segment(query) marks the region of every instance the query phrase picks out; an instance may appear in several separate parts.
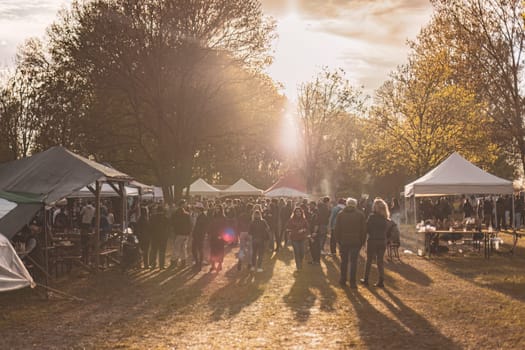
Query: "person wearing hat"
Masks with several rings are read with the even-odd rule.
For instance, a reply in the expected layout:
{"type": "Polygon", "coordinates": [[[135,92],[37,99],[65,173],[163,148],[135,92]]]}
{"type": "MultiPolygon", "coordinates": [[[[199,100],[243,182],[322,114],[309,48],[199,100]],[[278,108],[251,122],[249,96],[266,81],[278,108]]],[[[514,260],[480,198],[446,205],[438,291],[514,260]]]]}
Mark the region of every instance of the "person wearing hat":
{"type": "Polygon", "coordinates": [[[366,236],[366,220],[364,215],[357,207],[357,200],[353,198],[348,198],[346,202],[346,207],[338,213],[335,222],[335,236],[340,247],[341,263],[340,269],[341,273],[339,282],[342,287],[346,286],[348,267],[350,262],[350,287],[354,289],[357,288],[356,273],[357,275],[357,265],[359,253],[365,242],[366,236]]]}

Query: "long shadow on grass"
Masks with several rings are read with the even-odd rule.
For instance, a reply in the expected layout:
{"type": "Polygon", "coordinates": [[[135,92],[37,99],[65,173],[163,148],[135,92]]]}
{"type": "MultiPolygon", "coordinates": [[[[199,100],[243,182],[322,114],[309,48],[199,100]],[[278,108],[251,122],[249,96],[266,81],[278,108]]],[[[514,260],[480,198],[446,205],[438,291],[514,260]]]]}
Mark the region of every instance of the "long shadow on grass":
{"type": "Polygon", "coordinates": [[[442,334],[425,318],[407,306],[403,303],[387,289],[385,292],[393,302],[393,304],[373,289],[371,289],[373,296],[387,307],[387,309],[397,318],[393,320],[373,306],[368,299],[363,296],[359,291],[353,290],[345,289],[348,298],[352,304],[357,317],[357,321],[361,339],[370,349],[379,349],[383,348],[394,349],[405,349],[409,348],[418,349],[444,349],[451,350],[460,349],[460,346],[442,334]]]}
{"type": "Polygon", "coordinates": [[[440,258],[432,259],[431,263],[462,279],[470,282],[480,287],[490,289],[504,294],[519,301],[525,301],[525,277],[523,274],[523,267],[525,260],[522,256],[493,256],[489,259],[485,259],[481,257],[440,258]]]}
{"type": "Polygon", "coordinates": [[[289,308],[293,311],[295,320],[301,322],[306,322],[310,318],[312,308],[315,304],[318,294],[320,298],[320,311],[327,312],[335,311],[333,305],[336,300],[337,296],[333,289],[333,280],[337,272],[333,264],[329,263],[325,273],[321,266],[315,265],[308,265],[302,270],[295,274],[295,280],[287,295],[284,296],[283,299],[289,308]]]}
{"type": "Polygon", "coordinates": [[[407,280],[414,283],[418,284],[422,286],[428,286],[432,283],[432,279],[428,275],[421,271],[415,268],[409,264],[402,262],[398,263],[394,263],[390,262],[391,263],[385,264],[385,271],[389,270],[395,272],[407,280]]]}
{"type": "Polygon", "coordinates": [[[266,285],[272,276],[276,261],[276,256],[271,257],[266,249],[263,259],[263,272],[257,272],[249,271],[245,266],[242,271],[237,271],[237,266],[235,265],[229,270],[225,274],[228,280],[226,285],[217,290],[210,296],[209,303],[209,307],[213,310],[210,319],[216,321],[226,318],[231,318],[240,313],[242,310],[256,301],[263,295],[266,285]]]}

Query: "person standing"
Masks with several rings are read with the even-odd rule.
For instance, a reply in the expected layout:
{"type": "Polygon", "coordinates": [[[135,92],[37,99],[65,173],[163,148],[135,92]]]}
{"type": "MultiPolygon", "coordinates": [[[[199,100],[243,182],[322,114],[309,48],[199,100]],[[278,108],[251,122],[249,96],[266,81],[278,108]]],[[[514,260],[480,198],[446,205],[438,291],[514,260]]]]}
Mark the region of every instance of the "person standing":
{"type": "Polygon", "coordinates": [[[493,202],[491,198],[489,197],[485,197],[483,203],[483,212],[484,222],[486,226],[487,230],[491,224],[493,228],[494,226],[493,213],[493,202]]]}
{"type": "Polygon", "coordinates": [[[309,246],[310,252],[312,259],[308,264],[316,265],[320,265],[321,251],[321,236],[319,230],[319,220],[317,206],[315,201],[311,201],[309,206],[307,215],[305,215],[309,225],[309,232],[311,233],[309,237],[309,246]]]}
{"type": "Polygon", "coordinates": [[[202,269],[202,265],[204,260],[204,244],[205,236],[207,232],[208,228],[208,218],[204,211],[204,205],[198,201],[195,206],[195,210],[197,210],[197,216],[195,224],[193,229],[192,236],[192,254],[196,270],[199,271],[202,269]]]}
{"type": "Polygon", "coordinates": [[[288,243],[288,237],[286,227],[289,220],[292,214],[293,210],[293,205],[292,200],[287,200],[286,205],[280,208],[279,217],[280,215],[280,230],[281,234],[280,238],[281,238],[283,242],[282,247],[286,247],[288,243]]]}
{"type": "Polygon", "coordinates": [[[171,262],[170,267],[176,267],[179,262],[181,267],[185,267],[187,259],[188,253],[188,240],[192,230],[192,225],[190,215],[185,208],[185,202],[181,201],[172,216],[172,221],[174,237],[174,247],[173,254],[171,258],[171,262]]]}
{"type": "Polygon", "coordinates": [[[213,216],[210,220],[208,232],[210,245],[210,261],[211,267],[209,273],[214,271],[219,272],[222,270],[222,265],[224,257],[224,245],[225,243],[223,235],[228,225],[224,212],[223,207],[219,204],[215,206],[213,216]]]}
{"type": "Polygon", "coordinates": [[[149,267],[149,256],[151,240],[150,235],[150,224],[148,208],[143,206],[140,211],[141,213],[138,219],[136,227],[136,234],[139,240],[140,248],[142,252],[143,268],[145,269],[149,267]]]}
{"type": "Polygon", "coordinates": [[[86,205],[82,208],[80,212],[81,225],[80,236],[81,240],[82,258],[84,263],[87,264],[89,263],[89,234],[91,233],[93,225],[93,221],[95,214],[95,209],[89,200],[86,205]]]}
{"type": "Polygon", "coordinates": [[[340,273],[341,273],[339,282],[341,286],[346,286],[348,271],[348,266],[350,262],[350,288],[354,289],[357,288],[356,278],[358,258],[360,251],[365,242],[366,236],[366,220],[363,212],[357,208],[358,201],[353,198],[348,198],[346,202],[346,207],[339,212],[335,220],[334,236],[339,244],[341,257],[340,273]]]}
{"type": "Polygon", "coordinates": [[[497,230],[501,230],[506,227],[505,226],[505,200],[503,196],[499,196],[496,201],[496,228],[497,230]]]}
{"type": "Polygon", "coordinates": [[[308,235],[309,224],[306,219],[304,211],[301,207],[295,208],[291,217],[287,224],[287,228],[290,232],[290,239],[292,243],[294,253],[294,257],[297,271],[302,270],[302,264],[305,254],[305,250],[304,243],[308,235]]]}
{"type": "Polygon", "coordinates": [[[329,220],[330,218],[330,210],[329,206],[330,198],[324,196],[317,206],[317,216],[318,226],[317,230],[319,243],[320,254],[325,255],[329,254],[325,250],[325,244],[327,236],[329,220]]]}
{"type": "Polygon", "coordinates": [[[242,268],[242,263],[244,259],[250,265],[252,261],[252,246],[251,237],[249,234],[249,230],[251,225],[252,219],[253,204],[248,203],[244,210],[240,213],[238,221],[238,225],[240,238],[240,246],[238,254],[238,260],[237,269],[240,271],[242,268]]]}
{"type": "Polygon", "coordinates": [[[345,208],[346,201],[344,198],[340,198],[338,201],[337,205],[332,208],[330,213],[329,226],[328,224],[330,236],[330,254],[331,256],[335,256],[337,252],[337,246],[338,240],[335,234],[335,229],[337,214],[338,216],[339,212],[345,208]]]}
{"type": "Polygon", "coordinates": [[[150,268],[152,269],[156,268],[157,264],[157,255],[160,269],[165,269],[165,256],[168,239],[170,232],[169,222],[165,208],[160,204],[156,209],[151,218],[151,253],[149,258],[150,260],[150,268]]]}
{"type": "Polygon", "coordinates": [[[523,198],[518,193],[515,198],[515,203],[514,212],[515,210],[514,216],[515,220],[514,225],[514,229],[517,231],[521,229],[522,213],[524,209],[524,205],[523,198]]]}
{"type": "Polygon", "coordinates": [[[464,200],[463,207],[462,205],[463,209],[464,219],[470,218],[474,217],[474,209],[470,202],[468,198],[465,198],[464,200]]]}
{"type": "Polygon", "coordinates": [[[386,250],[388,225],[390,217],[388,206],[382,198],[376,198],[372,205],[372,212],[366,223],[366,231],[368,236],[367,245],[367,255],[364,278],[360,280],[364,285],[368,285],[369,276],[372,260],[376,259],[379,274],[378,281],[375,285],[377,287],[384,288],[384,254],[386,250]]]}
{"type": "Polygon", "coordinates": [[[262,218],[262,214],[259,210],[255,210],[253,213],[251,224],[250,224],[248,233],[251,238],[252,243],[251,270],[254,271],[257,266],[257,272],[263,272],[262,266],[265,244],[269,237],[270,228],[266,221],[262,218]]]}

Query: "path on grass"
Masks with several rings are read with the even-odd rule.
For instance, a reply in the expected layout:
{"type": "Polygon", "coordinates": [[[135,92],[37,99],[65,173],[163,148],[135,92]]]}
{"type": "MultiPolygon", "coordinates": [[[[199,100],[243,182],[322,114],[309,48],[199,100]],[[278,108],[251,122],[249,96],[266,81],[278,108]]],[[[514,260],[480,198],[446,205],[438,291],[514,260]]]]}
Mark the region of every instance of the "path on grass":
{"type": "Polygon", "coordinates": [[[305,269],[295,277],[291,249],[266,258],[263,273],[251,273],[246,270],[237,272],[233,252],[227,255],[222,273],[195,272],[190,269],[138,270],[123,275],[115,270],[92,275],[78,273],[63,282],[62,288],[87,300],[83,303],[60,300],[42,301],[26,290],[0,297],[0,334],[8,349],[83,349],[186,349],[263,349],[349,349],[512,349],[525,348],[523,332],[525,319],[525,278],[523,272],[524,257],[494,257],[489,263],[479,256],[439,258],[430,261],[410,255],[402,255],[403,263],[387,263],[386,289],[360,288],[356,292],[338,286],[338,258],[325,258],[320,266],[305,265],[305,269]]]}

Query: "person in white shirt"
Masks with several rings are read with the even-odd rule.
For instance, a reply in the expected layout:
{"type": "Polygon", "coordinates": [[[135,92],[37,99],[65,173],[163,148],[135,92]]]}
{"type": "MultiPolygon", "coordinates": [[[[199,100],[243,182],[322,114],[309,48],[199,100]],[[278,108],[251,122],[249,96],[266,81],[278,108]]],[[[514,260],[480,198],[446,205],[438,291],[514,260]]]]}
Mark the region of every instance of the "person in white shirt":
{"type": "Polygon", "coordinates": [[[80,211],[81,225],[80,224],[81,231],[81,242],[82,256],[84,263],[88,264],[89,260],[89,233],[91,232],[93,219],[95,215],[95,209],[91,203],[92,202],[88,202],[80,211]]]}

